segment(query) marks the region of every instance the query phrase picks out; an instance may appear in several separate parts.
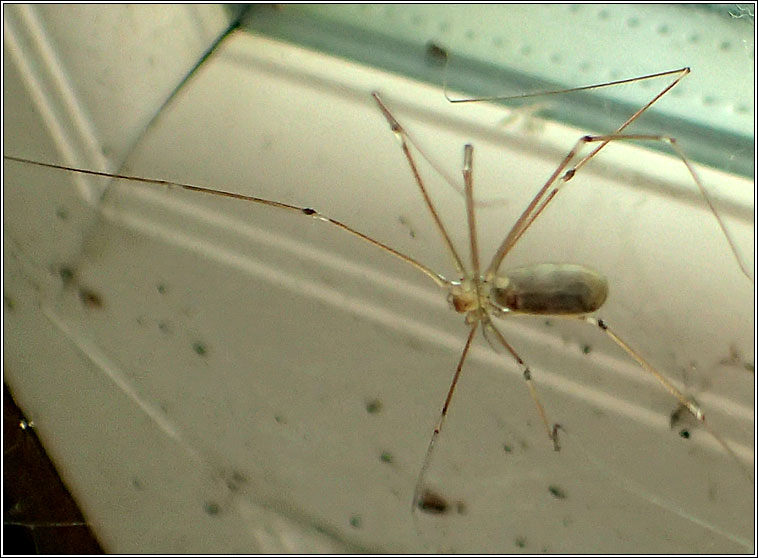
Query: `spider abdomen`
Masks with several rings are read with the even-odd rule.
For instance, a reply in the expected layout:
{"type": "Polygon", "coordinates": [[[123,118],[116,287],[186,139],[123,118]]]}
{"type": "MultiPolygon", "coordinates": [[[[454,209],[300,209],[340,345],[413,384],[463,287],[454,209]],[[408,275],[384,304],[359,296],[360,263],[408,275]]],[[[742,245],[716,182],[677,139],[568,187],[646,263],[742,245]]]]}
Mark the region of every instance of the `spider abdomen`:
{"type": "Polygon", "coordinates": [[[504,286],[496,286],[491,293],[491,300],[496,306],[509,311],[528,314],[563,315],[579,315],[594,312],[605,302],[608,292],[608,283],[604,276],[591,268],[574,264],[544,263],[510,269],[496,282],[504,286]]]}

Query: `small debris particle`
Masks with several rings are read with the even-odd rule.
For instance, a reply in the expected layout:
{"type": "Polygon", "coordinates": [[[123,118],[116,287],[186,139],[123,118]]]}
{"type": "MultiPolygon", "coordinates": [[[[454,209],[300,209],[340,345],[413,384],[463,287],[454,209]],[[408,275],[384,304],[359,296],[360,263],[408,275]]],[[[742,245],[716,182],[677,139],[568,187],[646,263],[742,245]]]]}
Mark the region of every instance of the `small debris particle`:
{"type": "Polygon", "coordinates": [[[318,524],[316,524],[313,526],[317,532],[324,534],[329,534],[330,532],[328,528],[326,526],[318,524]]]}
{"type": "Polygon", "coordinates": [[[448,60],[448,53],[446,49],[438,44],[430,41],[426,44],[425,55],[427,64],[433,66],[441,66],[448,60]]]}
{"type": "Polygon", "coordinates": [[[207,349],[205,345],[200,342],[196,342],[192,345],[194,352],[200,356],[205,356],[207,353],[207,349]]]}
{"type": "Polygon", "coordinates": [[[66,208],[61,206],[57,208],[55,213],[58,218],[62,220],[67,220],[69,215],[67,210],[66,208]]]}
{"type": "Polygon", "coordinates": [[[381,453],[380,457],[381,461],[382,461],[386,463],[391,463],[393,462],[393,458],[392,454],[386,451],[385,451],[381,453]]]}
{"type": "Polygon", "coordinates": [[[461,501],[457,501],[459,502],[456,502],[456,510],[459,515],[461,515],[465,514],[467,509],[466,506],[465,502],[461,501]]]}
{"type": "Polygon", "coordinates": [[[10,310],[13,310],[15,306],[15,302],[14,301],[10,296],[6,295],[5,294],[4,299],[6,307],[10,310]]]}
{"type": "Polygon", "coordinates": [[[690,438],[692,434],[692,428],[697,428],[696,420],[695,418],[684,405],[680,404],[670,415],[670,429],[678,428],[678,433],[680,437],[686,440],[690,438]]]}
{"type": "Polygon", "coordinates": [[[374,399],[366,402],[366,411],[371,414],[375,414],[381,411],[383,405],[378,399],[374,399]]]}
{"type": "Polygon", "coordinates": [[[246,484],[247,480],[246,476],[238,471],[233,471],[225,480],[228,489],[232,492],[238,492],[241,490],[242,486],[246,484]]]}
{"type": "Polygon", "coordinates": [[[399,220],[399,221],[402,225],[408,229],[411,238],[415,238],[416,237],[416,233],[406,218],[400,215],[399,220]]]}
{"type": "Polygon", "coordinates": [[[275,415],[275,417],[274,418],[277,423],[282,424],[286,424],[286,420],[284,416],[282,415],[275,415]]]}
{"type": "Polygon", "coordinates": [[[586,345],[586,344],[582,346],[582,351],[585,355],[590,353],[592,349],[590,345],[586,345]]]}
{"type": "Polygon", "coordinates": [[[160,283],[162,284],[158,284],[156,288],[157,288],[158,293],[163,294],[164,294],[167,292],[167,288],[164,284],[160,283]]]}
{"type": "Polygon", "coordinates": [[[74,270],[67,266],[61,266],[59,269],[59,274],[64,284],[72,281],[74,277],[74,270]]]}
{"type": "Polygon", "coordinates": [[[204,509],[205,513],[211,516],[219,515],[220,511],[220,507],[217,503],[213,502],[206,502],[204,505],[204,509]]]}
{"type": "Polygon", "coordinates": [[[512,446],[510,444],[506,443],[503,446],[505,452],[507,453],[511,453],[513,450],[512,446]]]}
{"type": "Polygon", "coordinates": [[[559,487],[555,485],[550,485],[548,489],[551,495],[558,499],[565,499],[567,496],[565,492],[559,487]]]}
{"type": "Polygon", "coordinates": [[[354,515],[350,517],[350,525],[355,528],[360,528],[362,525],[362,518],[358,515],[354,515]]]}
{"type": "Polygon", "coordinates": [[[710,484],[708,488],[708,499],[711,501],[716,501],[716,498],[718,493],[717,486],[713,484],[710,484]]]}
{"type": "Polygon", "coordinates": [[[524,548],[526,545],[526,538],[522,536],[517,536],[519,537],[516,537],[514,542],[516,547],[520,548],[524,548]]]}
{"type": "Polygon", "coordinates": [[[443,514],[447,512],[449,506],[446,500],[440,495],[429,490],[425,490],[422,494],[417,504],[420,510],[430,514],[443,514]]]}
{"type": "Polygon", "coordinates": [[[79,288],[79,297],[83,305],[89,308],[103,308],[103,301],[101,296],[97,293],[89,289],[83,288],[79,288]]]}

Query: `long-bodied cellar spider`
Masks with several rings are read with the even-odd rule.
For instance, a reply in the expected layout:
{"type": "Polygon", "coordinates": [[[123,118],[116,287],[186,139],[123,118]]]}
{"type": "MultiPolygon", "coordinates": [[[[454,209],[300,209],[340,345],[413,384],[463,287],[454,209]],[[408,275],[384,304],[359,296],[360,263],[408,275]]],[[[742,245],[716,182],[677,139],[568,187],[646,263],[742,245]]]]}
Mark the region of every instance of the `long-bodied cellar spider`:
{"type": "MultiPolygon", "coordinates": [[[[399,494],[397,498],[399,502],[406,510],[409,498],[408,489],[409,482],[417,474],[418,456],[414,457],[408,455],[403,457],[399,457],[399,452],[383,451],[377,454],[383,456],[380,461],[377,457],[377,462],[381,461],[385,466],[403,466],[404,476],[405,482],[401,485],[406,487],[405,491],[398,487],[399,494]],[[409,471],[412,469],[417,470],[412,473],[409,471]]],[[[101,300],[100,307],[106,311],[111,311],[114,307],[113,298],[106,293],[99,292],[102,296],[98,297],[93,294],[98,292],[96,281],[78,268],[71,271],[78,281],[90,281],[86,286],[82,282],[82,286],[87,288],[85,292],[76,294],[79,301],[86,301],[101,300]]],[[[560,482],[546,483],[544,490],[546,497],[551,499],[556,502],[571,502],[577,499],[577,489],[560,482]]],[[[209,363],[220,355],[223,356],[224,349],[220,348],[218,338],[215,342],[204,340],[193,340],[188,344],[199,358],[206,359],[209,363]]],[[[541,389],[541,397],[547,400],[546,407],[551,419],[561,423],[570,436],[574,436],[577,427],[572,427],[571,415],[561,410],[555,410],[554,405],[550,403],[551,397],[544,395],[544,389],[541,389]]],[[[289,408],[276,414],[272,413],[274,417],[273,421],[278,429],[295,429],[299,420],[303,420],[303,417],[299,416],[294,408],[289,408]]],[[[382,417],[387,416],[390,411],[394,412],[393,406],[395,402],[382,397],[378,398],[383,402],[381,405],[375,402],[371,399],[371,404],[365,403],[366,414],[371,417],[382,417]]],[[[370,515],[364,511],[361,515],[357,514],[350,515],[349,525],[351,529],[360,530],[364,532],[368,531],[371,527],[372,523],[370,515]]],[[[162,282],[156,282],[153,289],[157,295],[170,297],[175,295],[178,287],[171,281],[171,277],[169,276],[162,282]]],[[[180,329],[177,323],[162,323],[148,315],[142,322],[150,326],[154,326],[157,331],[162,333],[164,328],[168,334],[172,333],[175,335],[180,329]]],[[[462,505],[456,506],[451,505],[446,509],[457,509],[465,511],[458,512],[458,516],[462,518],[471,517],[477,517],[477,503],[469,499],[465,499],[462,505]]],[[[311,436],[315,434],[308,434],[308,432],[321,432],[326,425],[313,424],[319,417],[309,411],[310,421],[307,428],[302,426],[303,429],[300,434],[306,436],[311,436]]],[[[234,411],[234,416],[225,422],[227,427],[236,424],[240,424],[244,423],[240,415],[241,407],[238,400],[235,404],[230,405],[232,411],[234,411]]],[[[417,238],[425,234],[413,218],[405,220],[412,225],[406,225],[401,222],[402,230],[415,233],[417,238]]],[[[509,537],[513,540],[523,542],[526,546],[533,544],[534,536],[529,534],[514,533],[509,537]]],[[[535,420],[535,427],[541,423],[538,414],[535,414],[534,405],[528,397],[523,397],[528,391],[524,392],[523,386],[519,386],[522,392],[518,394],[528,401],[531,406],[524,413],[530,413],[535,420]]],[[[391,368],[395,374],[401,375],[405,367],[410,365],[409,361],[405,361],[400,363],[386,364],[383,365],[391,368]]],[[[382,85],[380,89],[388,95],[388,104],[392,109],[392,115],[397,110],[392,101],[393,97],[390,89],[386,86],[382,85]]],[[[506,361],[510,363],[508,359],[512,358],[507,354],[498,356],[499,367],[500,369],[511,366],[510,364],[505,364],[506,361]]],[[[519,448],[524,446],[520,442],[506,441],[505,444],[512,449],[511,454],[518,453],[519,448]]],[[[373,124],[380,124],[384,134],[387,135],[386,126],[386,121],[379,113],[380,118],[373,120],[373,124]]],[[[430,409],[434,409],[438,406],[438,402],[430,395],[424,399],[428,402],[430,409]]],[[[678,404],[677,398],[672,398],[663,392],[666,397],[666,402],[669,408],[678,404]]],[[[311,358],[318,360],[322,358],[316,351],[319,347],[315,346],[311,346],[310,350],[311,358]]],[[[571,438],[563,440],[565,446],[559,454],[559,456],[566,452],[570,452],[571,438]]],[[[255,315],[250,318],[255,323],[273,317],[271,316],[261,316],[255,315]]],[[[265,386],[261,386],[260,380],[257,380],[258,384],[252,387],[248,386],[245,389],[265,391],[265,386]]],[[[296,231],[302,231],[304,227],[302,219],[291,219],[299,222],[294,225],[296,231]]],[[[408,174],[407,167],[402,167],[402,173],[406,181],[413,180],[413,176],[408,174]]],[[[296,209],[286,210],[290,212],[310,213],[310,211],[303,211],[304,205],[298,205],[296,209]]],[[[256,329],[257,333],[255,337],[258,341],[263,342],[262,330],[256,329]]],[[[92,314],[96,309],[82,302],[80,304],[87,307],[87,311],[92,314]]],[[[226,389],[234,389],[239,392],[243,391],[243,386],[236,387],[226,386],[226,389]]],[[[540,432],[541,442],[545,442],[546,446],[550,446],[549,442],[544,441],[545,432],[540,432]]],[[[428,427],[420,428],[421,436],[426,436],[428,427]]],[[[270,211],[275,211],[270,208],[271,203],[264,203],[265,207],[260,208],[270,211]]],[[[479,158],[477,158],[474,169],[474,173],[479,171],[479,158]]],[[[398,165],[407,164],[402,158],[396,158],[398,165]]],[[[334,218],[346,223],[349,221],[344,217],[338,216],[334,218]]],[[[234,342],[230,339],[223,339],[224,343],[228,343],[233,346],[237,341],[234,342]]],[[[668,420],[666,414],[662,413],[661,418],[665,425],[668,420]]],[[[311,336],[323,340],[323,336],[319,336],[317,332],[313,332],[311,336]]],[[[333,173],[334,167],[328,164],[324,166],[333,173]]],[[[448,497],[451,503],[457,502],[457,497],[448,497]]],[[[538,373],[535,373],[535,381],[539,382],[541,377],[538,373]]],[[[580,185],[571,184],[571,189],[580,189],[580,185]]],[[[219,386],[223,386],[224,377],[217,381],[219,386]]],[[[583,171],[577,175],[577,182],[579,177],[584,175],[587,171],[583,171]]],[[[223,288],[217,290],[226,290],[232,288],[224,284],[223,288]]],[[[271,202],[276,204],[280,203],[278,199],[270,199],[271,202]]],[[[287,198],[292,199],[297,198],[297,192],[287,198]]],[[[322,397],[329,397],[327,391],[329,390],[324,390],[322,397]]],[[[278,397],[270,396],[269,401],[276,401],[278,397]]],[[[309,343],[308,339],[301,337],[302,343],[309,343]]],[[[552,422],[547,421],[549,428],[552,433],[552,422]]],[[[321,210],[319,204],[314,203],[313,206],[317,209],[321,210]]],[[[174,197],[178,192],[174,190],[169,193],[174,197]]],[[[443,376],[448,376],[450,367],[448,367],[443,376]]],[[[412,125],[408,125],[409,130],[413,133],[414,129],[412,125]]],[[[68,283],[79,287],[78,283],[72,281],[68,283]]],[[[368,97],[368,91],[365,91],[366,99],[370,101],[370,97],[368,97]]],[[[434,365],[444,368],[442,362],[434,365]]],[[[291,432],[294,441],[297,432],[291,432]]],[[[393,145],[394,153],[397,154],[397,147],[393,145]]],[[[445,508],[440,504],[435,507],[439,509],[445,508]]],[[[309,389],[303,391],[307,391],[312,396],[313,392],[309,389]]],[[[95,246],[90,248],[93,250],[98,247],[95,241],[95,246]]],[[[656,386],[655,391],[664,391],[656,386]]],[[[406,120],[399,115],[400,122],[406,120]]],[[[408,238],[413,238],[413,234],[407,234],[408,238]]],[[[703,403],[703,407],[708,409],[707,403],[703,403]]],[[[238,461],[243,462],[246,460],[239,457],[238,461]]],[[[447,488],[447,482],[443,485],[443,490],[447,488]]],[[[445,450],[440,446],[443,455],[445,455],[445,450]]],[[[460,168],[460,163],[456,162],[455,166],[460,168]]],[[[577,137],[573,137],[571,141],[576,141],[577,137]]],[[[460,145],[456,148],[456,153],[460,149],[460,145]]],[[[290,205],[295,205],[288,202],[281,202],[290,205]]],[[[613,293],[613,284],[611,284],[611,293],[613,293]]],[[[376,106],[371,109],[376,113],[376,106]]],[[[418,261],[422,261],[422,257],[418,257],[418,261]]],[[[144,381],[141,377],[136,381],[144,381]]],[[[523,379],[519,379],[519,383],[523,383],[523,379]]],[[[205,317],[211,318],[206,312],[205,317]]],[[[727,253],[729,248],[723,248],[727,253]]],[[[731,458],[726,462],[733,462],[731,458]]],[[[446,439],[443,435],[440,440],[446,439]]],[[[549,447],[550,451],[552,454],[552,447],[549,447]]],[[[532,191],[529,196],[534,196],[532,191]]],[[[518,373],[523,375],[523,370],[518,373]]],[[[538,443],[536,438],[533,443],[538,443]]],[[[503,442],[499,445],[502,449],[503,442]]],[[[553,168],[555,168],[555,162],[553,162],[553,168]]],[[[472,350],[472,356],[476,351],[472,350]]],[[[543,384],[540,384],[540,388],[543,388],[543,384]]],[[[354,493],[350,499],[354,499],[354,493]]],[[[131,170],[126,174],[131,174],[131,170]]],[[[305,367],[309,366],[306,362],[305,367]]],[[[325,381],[322,377],[321,382],[325,381]]],[[[270,197],[267,195],[267,201],[270,197]]],[[[615,324],[618,322],[609,322],[615,324]]],[[[641,374],[638,370],[636,373],[641,374]]],[[[428,172],[427,168],[424,172],[428,172]]],[[[327,213],[331,217],[331,213],[327,213]]],[[[354,373],[358,373],[357,369],[354,373]]],[[[507,449],[504,453],[508,453],[507,449]]],[[[211,508],[216,510],[216,507],[211,508]]],[[[544,430],[542,426],[539,427],[544,430]]],[[[232,431],[236,429],[231,428],[232,431]]],[[[223,435],[229,435],[228,433],[223,435]]],[[[474,152],[479,153],[479,151],[474,152]]],[[[360,248],[355,249],[360,250],[360,248]]],[[[454,491],[454,489],[449,490],[454,491]]]]}

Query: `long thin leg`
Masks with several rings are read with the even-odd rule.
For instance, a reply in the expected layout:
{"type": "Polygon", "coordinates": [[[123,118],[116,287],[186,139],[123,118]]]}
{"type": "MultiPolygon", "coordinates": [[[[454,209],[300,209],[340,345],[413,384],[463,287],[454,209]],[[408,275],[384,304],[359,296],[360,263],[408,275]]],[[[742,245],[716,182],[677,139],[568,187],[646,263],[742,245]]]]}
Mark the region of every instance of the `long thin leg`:
{"type": "MultiPolygon", "coordinates": [[[[559,185],[548,194],[548,190],[575,156],[580,146],[584,143],[580,140],[568,154],[539,191],[513,226],[501,244],[485,274],[486,279],[490,279],[495,276],[505,256],[515,244],[520,237],[557,193],[558,189],[574,175],[576,171],[583,166],[612,140],[604,141],[600,145],[579,161],[575,167],[562,176],[559,185]],[[540,209],[532,215],[539,204],[540,209]],[[542,200],[547,194],[547,199],[542,200]]],[[[484,100],[498,100],[519,99],[543,95],[589,90],[674,75],[678,76],[615,130],[612,135],[618,135],[685,77],[690,71],[689,67],[606,83],[551,92],[545,92],[515,96],[471,99],[452,99],[444,92],[450,102],[468,102],[484,100]]]]}
{"type": "Polygon", "coordinates": [[[337,220],[324,215],[311,208],[301,207],[257,197],[170,181],[116,174],[87,170],[41,162],[5,155],[3,159],[43,167],[74,172],[81,174],[126,180],[169,188],[176,187],[191,191],[246,201],[299,213],[330,224],[347,232],[389,253],[411,265],[426,275],[442,288],[448,288],[450,283],[447,279],[416,260],[376,240],[337,220]]]}
{"type": "Polygon", "coordinates": [[[645,370],[650,374],[672,395],[677,399],[682,407],[687,409],[734,460],[738,465],[745,476],[750,480],[751,485],[754,481],[752,471],[747,469],[724,439],[710,427],[701,408],[691,399],[687,397],[677,388],[666,377],[650,364],[634,349],[614,332],[605,321],[589,316],[577,316],[578,319],[597,327],[607,335],[645,370]]]}
{"type": "Polygon", "coordinates": [[[504,239],[485,274],[485,278],[492,278],[497,272],[504,258],[565,184],[575,176],[576,171],[603,147],[613,141],[654,141],[668,144],[683,163],[715,218],[742,272],[748,280],[753,280],[740,256],[735,243],[715,207],[711,198],[692,165],[688,160],[674,138],[667,136],[639,134],[611,134],[598,136],[584,136],[580,138],[527,207],[504,239]],[[579,161],[576,165],[563,172],[581,149],[583,145],[597,142],[601,145],[579,161]]]}
{"type": "Polygon", "coordinates": [[[473,195],[473,146],[470,144],[466,144],[464,150],[464,161],[463,170],[465,193],[465,201],[469,231],[470,246],[473,272],[473,278],[475,283],[477,294],[479,298],[480,271],[480,265],[478,247],[478,239],[476,229],[475,211],[473,195]]]}
{"type": "Polygon", "coordinates": [[[499,247],[485,273],[485,280],[489,281],[496,275],[503,260],[521,236],[557,193],[564,182],[570,179],[572,175],[567,178],[564,173],[559,184],[547,195],[548,191],[569,164],[575,157],[578,150],[583,143],[581,138],[572,148],[521,214],[499,247]]]}
{"type": "Polygon", "coordinates": [[[373,92],[372,95],[389,124],[392,131],[396,136],[401,145],[404,154],[408,162],[418,187],[443,239],[448,251],[452,258],[455,266],[461,276],[466,275],[466,269],[451,240],[428,193],[421,177],[414,159],[410,151],[408,134],[392,114],[383,102],[377,92],[373,92]]]}
{"type": "MultiPolygon", "coordinates": [[[[447,90],[447,70],[450,58],[446,56],[443,78],[443,91],[447,100],[452,103],[461,103],[485,101],[506,100],[517,100],[529,98],[593,90],[625,84],[634,83],[657,78],[676,75],[675,79],[658,93],[648,102],[639,109],[611,134],[618,135],[647,110],[674,87],[687,75],[692,71],[688,67],[614,81],[604,83],[559,90],[547,91],[511,96],[499,96],[472,98],[459,98],[455,99],[450,97],[447,90]]],[[[577,164],[574,170],[578,170],[599,152],[608,142],[606,141],[591,152],[577,164]]]]}
{"type": "MultiPolygon", "coordinates": [[[[439,418],[432,435],[427,450],[414,490],[412,508],[414,512],[421,496],[424,478],[430,462],[436,440],[440,433],[449,408],[452,396],[460,376],[464,362],[479,324],[481,320],[477,319],[472,322],[470,331],[460,358],[439,418]]],[[[463,173],[465,189],[465,197],[469,230],[472,265],[474,274],[473,279],[478,299],[480,282],[479,271],[479,260],[473,196],[473,145],[467,144],[464,149],[464,156],[463,173]]]]}
{"type": "Polygon", "coordinates": [[[471,327],[450,386],[437,423],[432,434],[423,463],[418,476],[414,490],[412,505],[412,510],[414,512],[422,492],[425,475],[429,467],[434,446],[443,426],[444,422],[446,418],[453,393],[460,377],[463,365],[480,321],[476,321],[471,324],[471,327]]]}
{"type": "MultiPolygon", "coordinates": [[[[667,86],[645,105],[639,109],[609,136],[617,136],[624,130],[642,114],[682,80],[684,77],[690,73],[690,68],[686,67],[680,69],[642,77],[646,79],[674,74],[679,74],[673,82],[667,86]]],[[[596,148],[583,159],[575,166],[574,171],[578,170],[592,158],[604,147],[608,144],[610,140],[604,142],[596,148]]],[[[633,80],[621,80],[621,83],[627,83],[633,80]]]]}
{"type": "MultiPolygon", "coordinates": [[[[641,76],[597,84],[557,90],[543,91],[531,93],[507,96],[494,96],[467,98],[454,98],[450,96],[447,85],[447,74],[449,63],[449,59],[446,55],[446,61],[443,73],[443,93],[446,99],[451,103],[464,103],[498,101],[516,100],[585,91],[598,89],[663,77],[671,75],[680,74],[678,78],[651,102],[647,106],[653,103],[691,71],[688,67],[672,70],[641,76]]],[[[636,117],[634,115],[627,124],[636,117]]]]}
{"type": "Polygon", "coordinates": [[[535,404],[548,436],[553,443],[555,451],[559,451],[560,447],[557,434],[560,425],[556,423],[551,425],[544,408],[541,402],[531,376],[531,372],[527,364],[507,341],[503,335],[491,321],[487,321],[485,326],[489,331],[494,332],[499,343],[511,354],[518,364],[522,371],[523,376],[532,399],[535,404]]]}

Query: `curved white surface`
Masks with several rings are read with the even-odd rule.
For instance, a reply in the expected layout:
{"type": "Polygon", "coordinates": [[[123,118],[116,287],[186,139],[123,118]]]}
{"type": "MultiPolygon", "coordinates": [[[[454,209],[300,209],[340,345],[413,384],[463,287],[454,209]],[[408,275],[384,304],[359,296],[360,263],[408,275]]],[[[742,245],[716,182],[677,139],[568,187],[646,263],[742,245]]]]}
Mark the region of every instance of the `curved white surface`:
{"type": "MultiPolygon", "coordinates": [[[[113,552],[328,552],[359,548],[382,552],[750,552],[753,547],[754,488],[706,432],[696,429],[687,441],[668,426],[677,402],[596,330],[579,324],[516,317],[503,323],[503,332],[529,362],[549,416],[566,429],[562,452],[553,452],[516,366],[479,339],[468,361],[427,480],[450,503],[449,514],[409,514],[414,480],[466,334],[465,327],[433,283],[396,259],[306,216],[182,191],[90,180],[5,161],[5,373],[8,381],[107,549],[113,552]],[[70,181],[106,195],[82,194],[70,181]],[[74,279],[61,281],[62,266],[74,279]]],[[[239,33],[230,37],[180,92],[131,154],[122,172],[219,188],[317,209],[415,257],[444,275],[453,273],[394,138],[368,93],[378,89],[397,116],[448,173],[458,178],[464,142],[475,144],[475,184],[480,199],[505,198],[505,203],[479,210],[482,252],[489,255],[528,201],[582,132],[547,123],[538,129],[498,125],[507,111],[485,105],[449,106],[437,89],[284,44],[239,33]]],[[[609,277],[611,297],[599,315],[703,405],[710,422],[752,470],[753,457],[753,343],[753,285],[741,275],[716,224],[678,160],[634,146],[615,146],[578,175],[507,259],[508,267],[542,261],[571,261],[595,267],[609,277]]],[[[708,169],[698,169],[705,184],[727,210],[723,213],[745,259],[753,257],[752,183],[708,169]]],[[[420,166],[457,244],[465,247],[463,200],[424,164],[420,166]]],[[[27,155],[16,146],[7,129],[4,154],[27,155]]]]}

